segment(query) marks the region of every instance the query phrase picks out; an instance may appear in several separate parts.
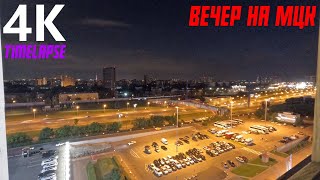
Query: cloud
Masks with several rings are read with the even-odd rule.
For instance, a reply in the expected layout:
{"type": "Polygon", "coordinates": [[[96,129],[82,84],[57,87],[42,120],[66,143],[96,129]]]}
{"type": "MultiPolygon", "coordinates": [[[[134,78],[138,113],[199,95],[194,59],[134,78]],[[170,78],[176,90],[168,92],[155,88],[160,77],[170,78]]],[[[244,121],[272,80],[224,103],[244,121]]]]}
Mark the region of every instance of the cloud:
{"type": "Polygon", "coordinates": [[[109,27],[113,28],[111,27],[124,28],[128,28],[132,25],[119,21],[111,20],[98,19],[90,18],[86,18],[82,20],[81,19],[80,24],[84,25],[100,27],[109,27]]]}

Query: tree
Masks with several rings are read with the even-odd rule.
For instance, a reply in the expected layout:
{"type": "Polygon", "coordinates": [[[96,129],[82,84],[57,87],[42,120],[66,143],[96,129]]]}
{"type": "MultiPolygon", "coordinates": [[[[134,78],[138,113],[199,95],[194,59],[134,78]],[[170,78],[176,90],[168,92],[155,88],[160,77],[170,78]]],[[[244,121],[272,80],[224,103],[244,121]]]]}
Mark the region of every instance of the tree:
{"type": "Polygon", "coordinates": [[[118,168],[113,168],[109,176],[111,176],[109,178],[113,180],[120,180],[121,178],[121,174],[118,168]]]}
{"type": "Polygon", "coordinates": [[[7,143],[10,145],[20,144],[24,144],[32,142],[32,138],[25,133],[18,133],[10,135],[9,135],[7,139],[7,143]]]}
{"type": "Polygon", "coordinates": [[[97,122],[94,122],[90,124],[87,128],[87,132],[90,134],[96,134],[102,132],[105,128],[105,126],[104,125],[97,122]]]}
{"type": "Polygon", "coordinates": [[[115,132],[119,131],[122,125],[121,122],[114,122],[112,123],[107,125],[107,131],[110,132],[115,132]]]}
{"type": "Polygon", "coordinates": [[[72,127],[68,125],[64,125],[66,126],[61,127],[56,130],[55,134],[57,138],[62,138],[69,137],[73,134],[70,133],[72,132],[71,129],[72,127]]]}
{"type": "Polygon", "coordinates": [[[260,108],[255,111],[255,116],[260,119],[263,119],[264,117],[264,111],[260,108]]]}
{"type": "Polygon", "coordinates": [[[52,129],[48,127],[44,128],[40,131],[39,137],[39,140],[43,140],[50,139],[54,134],[54,133],[53,129],[52,129]]]}
{"type": "Polygon", "coordinates": [[[135,129],[139,129],[148,127],[149,122],[148,121],[146,118],[137,118],[137,119],[133,121],[133,126],[135,129]]]}
{"type": "Polygon", "coordinates": [[[164,117],[162,116],[151,116],[150,119],[150,124],[148,125],[153,126],[159,127],[164,125],[164,117]]]}
{"type": "Polygon", "coordinates": [[[79,119],[74,119],[74,124],[76,127],[77,123],[78,125],[79,119]]]}

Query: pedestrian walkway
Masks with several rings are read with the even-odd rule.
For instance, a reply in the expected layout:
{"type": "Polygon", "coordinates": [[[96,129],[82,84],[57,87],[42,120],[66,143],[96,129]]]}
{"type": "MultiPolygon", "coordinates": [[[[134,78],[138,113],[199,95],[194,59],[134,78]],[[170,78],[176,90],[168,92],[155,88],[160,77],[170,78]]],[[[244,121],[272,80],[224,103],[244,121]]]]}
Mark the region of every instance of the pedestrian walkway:
{"type": "Polygon", "coordinates": [[[247,147],[242,147],[244,148],[240,148],[244,150],[252,153],[258,155],[263,154],[260,152],[247,147]]]}

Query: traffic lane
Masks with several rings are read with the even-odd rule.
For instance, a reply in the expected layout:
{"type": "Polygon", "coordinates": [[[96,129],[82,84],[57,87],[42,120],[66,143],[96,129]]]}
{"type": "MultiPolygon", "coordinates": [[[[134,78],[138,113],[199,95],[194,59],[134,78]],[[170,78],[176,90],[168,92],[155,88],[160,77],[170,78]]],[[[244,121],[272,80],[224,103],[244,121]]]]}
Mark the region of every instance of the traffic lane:
{"type": "Polygon", "coordinates": [[[27,158],[22,157],[18,157],[10,158],[8,162],[9,162],[9,174],[10,180],[14,180],[31,179],[37,179],[38,175],[41,172],[42,168],[41,164],[42,160],[42,156],[39,154],[37,154],[30,157],[25,157],[27,158]]]}
{"type": "MultiPolygon", "coordinates": [[[[149,117],[153,115],[174,115],[172,114],[176,111],[172,109],[173,108],[169,109],[164,108],[164,109],[152,111],[145,111],[139,112],[141,111],[136,111],[131,114],[127,115],[125,113],[125,117],[119,119],[117,113],[123,113],[121,112],[114,112],[114,114],[110,115],[104,115],[97,117],[82,117],[62,118],[46,120],[41,119],[24,121],[7,121],[7,133],[9,134],[17,132],[26,132],[31,131],[40,130],[46,127],[54,128],[58,128],[64,125],[72,125],[75,123],[73,122],[75,118],[79,119],[81,120],[77,123],[80,125],[85,125],[89,124],[93,122],[100,122],[104,123],[108,122],[129,121],[133,120],[139,117],[149,117]]],[[[182,111],[181,110],[180,115],[186,115],[199,112],[203,112],[201,110],[191,109],[187,111],[182,111]]]]}

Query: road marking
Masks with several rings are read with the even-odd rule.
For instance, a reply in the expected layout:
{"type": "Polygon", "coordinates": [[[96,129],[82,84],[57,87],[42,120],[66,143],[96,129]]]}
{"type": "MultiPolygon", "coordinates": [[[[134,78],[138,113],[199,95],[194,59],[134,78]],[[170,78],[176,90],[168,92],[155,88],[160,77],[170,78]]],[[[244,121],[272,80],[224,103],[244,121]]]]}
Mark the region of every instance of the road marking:
{"type": "Polygon", "coordinates": [[[250,152],[257,155],[261,155],[262,153],[258,151],[245,147],[242,147],[244,148],[240,148],[246,151],[250,152]]]}
{"type": "Polygon", "coordinates": [[[40,164],[36,164],[27,166],[29,168],[35,167],[36,166],[40,166],[40,164]]]}
{"type": "Polygon", "coordinates": [[[139,154],[143,156],[144,158],[147,157],[144,153],[142,153],[138,150],[136,149],[138,148],[131,148],[136,151],[134,152],[139,152],[136,154],[139,154]]]}
{"type": "Polygon", "coordinates": [[[130,149],[130,153],[133,157],[140,158],[140,156],[132,149],[130,149]]]}

